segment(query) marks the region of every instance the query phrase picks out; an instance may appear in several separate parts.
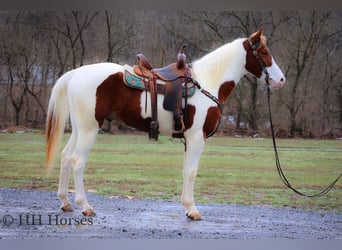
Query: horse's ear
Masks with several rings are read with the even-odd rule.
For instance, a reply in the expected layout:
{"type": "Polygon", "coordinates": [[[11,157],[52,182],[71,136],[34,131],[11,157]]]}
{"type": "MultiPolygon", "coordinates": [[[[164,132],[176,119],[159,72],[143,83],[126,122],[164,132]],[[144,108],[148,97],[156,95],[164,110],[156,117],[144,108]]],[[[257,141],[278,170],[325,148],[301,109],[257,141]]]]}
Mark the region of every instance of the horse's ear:
{"type": "Polygon", "coordinates": [[[254,44],[259,41],[260,41],[260,39],[264,32],[264,29],[262,28],[260,28],[257,32],[253,33],[250,38],[253,44],[254,44]]]}

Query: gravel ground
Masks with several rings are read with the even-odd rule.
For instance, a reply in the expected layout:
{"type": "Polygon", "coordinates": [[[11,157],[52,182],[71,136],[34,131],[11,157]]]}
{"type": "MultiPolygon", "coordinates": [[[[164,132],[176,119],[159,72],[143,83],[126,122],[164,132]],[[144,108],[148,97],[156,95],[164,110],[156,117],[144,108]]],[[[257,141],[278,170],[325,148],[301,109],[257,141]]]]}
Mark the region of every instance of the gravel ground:
{"type": "MultiPolygon", "coordinates": [[[[96,217],[83,217],[80,208],[76,207],[74,212],[64,213],[58,209],[60,204],[55,192],[47,192],[5,188],[0,188],[0,238],[7,239],[38,238],[61,238],[66,239],[70,238],[77,239],[88,238],[105,239],[342,239],[342,214],[310,212],[288,208],[282,209],[265,206],[253,206],[210,204],[198,204],[197,208],[201,211],[203,220],[199,221],[192,221],[185,217],[185,212],[180,202],[173,202],[119,198],[109,198],[88,193],[88,199],[95,208],[97,213],[96,217]]],[[[70,194],[72,201],[74,194],[70,194]]]]}

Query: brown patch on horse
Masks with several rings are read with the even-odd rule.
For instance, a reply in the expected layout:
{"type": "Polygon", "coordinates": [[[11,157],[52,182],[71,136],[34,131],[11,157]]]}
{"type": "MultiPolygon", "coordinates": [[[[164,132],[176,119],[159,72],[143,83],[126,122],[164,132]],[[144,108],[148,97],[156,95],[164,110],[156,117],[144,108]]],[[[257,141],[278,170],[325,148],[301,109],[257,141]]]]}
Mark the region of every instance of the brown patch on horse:
{"type": "MultiPolygon", "coordinates": [[[[196,111],[196,107],[192,105],[188,104],[190,105],[187,105],[187,111],[186,109],[187,115],[185,118],[184,122],[185,128],[186,130],[192,127],[194,119],[194,118],[196,111]]],[[[185,142],[185,153],[187,149],[185,142]]],[[[184,138],[185,140],[186,142],[186,138],[184,138]]]]}
{"type": "Polygon", "coordinates": [[[184,122],[186,130],[192,127],[194,119],[194,118],[196,111],[196,107],[192,105],[187,105],[187,109],[186,111],[187,115],[184,122]]]}
{"type": "Polygon", "coordinates": [[[105,119],[110,117],[121,121],[130,126],[142,131],[148,132],[150,129],[150,124],[151,118],[142,118],[141,115],[140,99],[142,91],[137,89],[130,88],[125,85],[123,81],[123,73],[120,72],[109,76],[105,81],[98,86],[96,94],[95,118],[98,122],[100,127],[102,126],[105,119]]]}
{"type": "MultiPolygon", "coordinates": [[[[261,34],[261,32],[255,32],[251,37],[251,41],[254,46],[257,42],[261,42],[257,49],[257,52],[258,56],[264,64],[267,67],[272,65],[272,57],[270,52],[266,45],[266,37],[261,34]]],[[[245,68],[251,73],[257,77],[260,78],[262,74],[262,69],[260,64],[256,58],[253,54],[253,50],[247,39],[243,42],[244,49],[245,49],[247,53],[246,56],[246,61],[245,68]]]]}
{"type": "Polygon", "coordinates": [[[221,115],[221,111],[219,107],[210,107],[207,112],[207,114],[205,122],[203,126],[203,133],[205,138],[216,130],[217,126],[218,126],[221,115]]]}
{"type": "Polygon", "coordinates": [[[228,98],[231,94],[235,88],[236,85],[234,81],[227,81],[222,84],[219,89],[218,98],[221,103],[224,103],[228,98]]]}
{"type": "MultiPolygon", "coordinates": [[[[216,107],[211,107],[208,109],[206,118],[205,122],[203,126],[203,133],[205,138],[211,135],[216,130],[220,120],[222,113],[221,114],[221,110],[218,106],[216,107]]],[[[231,94],[235,88],[235,86],[236,86],[234,81],[227,81],[222,84],[219,89],[218,98],[220,102],[220,103],[224,103],[231,94]]]]}

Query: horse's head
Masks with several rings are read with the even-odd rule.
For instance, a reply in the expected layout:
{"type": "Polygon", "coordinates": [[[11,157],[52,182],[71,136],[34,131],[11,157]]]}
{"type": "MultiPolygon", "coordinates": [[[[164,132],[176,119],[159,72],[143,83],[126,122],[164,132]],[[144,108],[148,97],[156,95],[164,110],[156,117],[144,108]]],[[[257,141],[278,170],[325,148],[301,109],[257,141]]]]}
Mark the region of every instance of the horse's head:
{"type": "Polygon", "coordinates": [[[256,32],[243,42],[244,47],[247,53],[246,58],[246,63],[245,67],[247,70],[258,78],[266,79],[268,73],[268,80],[271,87],[275,89],[281,88],[284,84],[286,80],[282,72],[276,63],[270,51],[266,45],[266,38],[263,34],[263,29],[256,32]]]}

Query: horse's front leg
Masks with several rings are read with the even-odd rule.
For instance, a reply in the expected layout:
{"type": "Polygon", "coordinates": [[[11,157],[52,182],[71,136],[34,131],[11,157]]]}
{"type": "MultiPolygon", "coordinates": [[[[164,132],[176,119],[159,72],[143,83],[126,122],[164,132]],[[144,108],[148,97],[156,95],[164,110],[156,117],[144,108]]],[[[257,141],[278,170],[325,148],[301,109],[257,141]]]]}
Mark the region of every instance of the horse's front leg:
{"type": "Polygon", "coordinates": [[[197,209],[195,205],[194,198],[194,188],[195,180],[197,175],[197,171],[201,154],[204,146],[204,142],[203,133],[200,133],[186,137],[186,142],[184,159],[183,174],[183,182],[182,199],[182,203],[186,210],[186,215],[190,218],[194,220],[201,220],[201,215],[197,209]]]}

